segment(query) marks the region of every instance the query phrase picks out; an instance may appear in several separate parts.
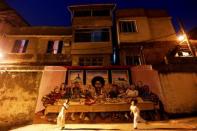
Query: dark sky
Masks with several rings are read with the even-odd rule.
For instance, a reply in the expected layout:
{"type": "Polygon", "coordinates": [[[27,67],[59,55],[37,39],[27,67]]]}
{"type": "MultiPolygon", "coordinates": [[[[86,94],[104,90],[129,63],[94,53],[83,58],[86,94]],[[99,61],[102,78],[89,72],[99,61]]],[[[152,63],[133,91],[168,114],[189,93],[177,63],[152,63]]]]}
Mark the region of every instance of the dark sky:
{"type": "Polygon", "coordinates": [[[36,26],[69,26],[70,24],[70,15],[67,8],[68,5],[78,4],[95,3],[115,3],[117,4],[117,8],[130,8],[134,7],[153,8],[158,8],[167,9],[169,13],[173,18],[173,22],[176,28],[176,18],[179,17],[183,22],[187,30],[189,30],[193,28],[193,27],[197,27],[197,0],[6,0],[9,5],[13,8],[17,10],[31,25],[36,26]]]}

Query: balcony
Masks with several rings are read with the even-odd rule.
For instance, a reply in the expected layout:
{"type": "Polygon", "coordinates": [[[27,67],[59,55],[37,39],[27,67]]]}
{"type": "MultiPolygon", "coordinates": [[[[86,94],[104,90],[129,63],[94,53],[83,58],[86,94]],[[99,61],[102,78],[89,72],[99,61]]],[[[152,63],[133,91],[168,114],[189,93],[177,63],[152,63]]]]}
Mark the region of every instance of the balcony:
{"type": "Polygon", "coordinates": [[[0,64],[5,65],[71,65],[72,63],[71,55],[69,54],[27,54],[11,53],[9,54],[4,54],[2,58],[1,59],[0,64]]]}

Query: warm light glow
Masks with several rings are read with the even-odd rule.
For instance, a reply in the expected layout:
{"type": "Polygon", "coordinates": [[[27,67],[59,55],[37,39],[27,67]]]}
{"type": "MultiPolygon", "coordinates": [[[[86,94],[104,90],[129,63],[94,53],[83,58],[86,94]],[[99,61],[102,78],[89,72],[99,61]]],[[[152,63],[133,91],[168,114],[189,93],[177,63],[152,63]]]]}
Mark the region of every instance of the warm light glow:
{"type": "Polygon", "coordinates": [[[0,54],[0,58],[1,60],[4,56],[1,52],[0,54]]]}
{"type": "Polygon", "coordinates": [[[178,36],[177,40],[178,38],[178,42],[179,40],[181,42],[186,40],[186,36],[185,35],[182,35],[178,36]]]}

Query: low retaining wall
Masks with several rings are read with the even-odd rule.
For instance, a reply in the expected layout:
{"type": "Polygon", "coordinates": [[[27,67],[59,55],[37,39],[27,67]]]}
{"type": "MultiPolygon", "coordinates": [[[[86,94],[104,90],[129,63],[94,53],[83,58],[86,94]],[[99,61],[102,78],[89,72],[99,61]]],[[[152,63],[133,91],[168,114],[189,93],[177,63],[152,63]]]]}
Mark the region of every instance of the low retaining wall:
{"type": "Polygon", "coordinates": [[[0,76],[0,105],[0,129],[7,127],[19,125],[26,123],[32,122],[34,115],[36,103],[37,102],[38,92],[39,87],[42,74],[41,70],[35,70],[33,71],[32,69],[28,70],[27,69],[23,70],[22,68],[18,69],[17,68],[13,69],[9,69],[7,68],[4,70],[1,69],[0,76]]]}
{"type": "Polygon", "coordinates": [[[162,93],[164,97],[165,103],[165,108],[166,112],[171,113],[190,113],[197,112],[197,73],[191,73],[193,72],[187,73],[181,72],[172,72],[170,73],[159,73],[159,75],[161,86],[162,93]]]}

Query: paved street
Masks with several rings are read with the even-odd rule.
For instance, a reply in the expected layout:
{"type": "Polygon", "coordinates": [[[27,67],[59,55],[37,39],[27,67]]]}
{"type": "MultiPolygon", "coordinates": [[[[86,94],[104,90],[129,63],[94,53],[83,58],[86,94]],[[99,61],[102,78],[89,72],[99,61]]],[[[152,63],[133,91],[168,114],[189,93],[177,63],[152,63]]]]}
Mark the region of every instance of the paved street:
{"type": "MultiPolygon", "coordinates": [[[[140,123],[138,127],[138,130],[143,131],[149,130],[152,131],[197,131],[197,117],[192,117],[194,118],[188,118],[180,119],[165,121],[149,122],[148,124],[140,123]]],[[[71,124],[65,125],[65,129],[63,130],[72,131],[132,131],[132,124],[127,123],[125,124],[121,124],[115,123],[117,124],[71,124]]],[[[35,125],[30,125],[22,127],[15,129],[10,130],[12,131],[57,131],[59,130],[57,126],[53,124],[33,124],[35,125]]]]}

